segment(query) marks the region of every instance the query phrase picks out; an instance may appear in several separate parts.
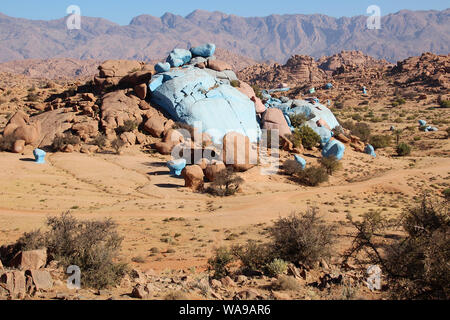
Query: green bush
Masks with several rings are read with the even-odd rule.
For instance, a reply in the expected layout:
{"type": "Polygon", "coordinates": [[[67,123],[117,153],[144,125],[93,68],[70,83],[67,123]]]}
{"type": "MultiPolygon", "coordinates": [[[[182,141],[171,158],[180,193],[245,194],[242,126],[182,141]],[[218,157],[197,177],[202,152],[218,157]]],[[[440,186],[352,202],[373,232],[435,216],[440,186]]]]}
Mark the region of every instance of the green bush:
{"type": "Polygon", "coordinates": [[[450,100],[441,100],[440,103],[440,107],[445,108],[450,108],[450,100]]]}
{"type": "Polygon", "coordinates": [[[265,272],[265,268],[274,258],[274,254],[270,245],[268,244],[259,244],[254,241],[250,241],[245,245],[236,245],[232,247],[232,251],[235,257],[236,257],[241,261],[243,269],[245,273],[265,272]]]}
{"type": "Polygon", "coordinates": [[[360,138],[362,141],[367,142],[369,139],[371,134],[371,130],[369,125],[365,123],[360,122],[354,123],[351,121],[347,121],[342,124],[342,126],[347,129],[350,130],[351,134],[356,136],[360,138]]]}
{"type": "Polygon", "coordinates": [[[317,186],[321,183],[328,181],[329,177],[325,168],[318,166],[310,166],[303,170],[297,171],[294,175],[294,177],[298,183],[304,184],[308,186],[317,186]]]}
{"type": "Polygon", "coordinates": [[[310,209],[303,213],[295,213],[288,217],[279,219],[269,231],[273,240],[273,250],[279,258],[292,263],[301,263],[307,266],[313,266],[316,262],[331,256],[335,235],[335,227],[325,222],[319,217],[316,209],[310,209]]]}
{"type": "Polygon", "coordinates": [[[369,142],[375,149],[379,149],[389,147],[391,144],[392,137],[389,135],[373,135],[375,136],[371,136],[369,142]]]}
{"type": "Polygon", "coordinates": [[[327,174],[331,175],[342,168],[342,165],[340,161],[335,158],[337,157],[332,156],[330,157],[322,157],[320,160],[320,164],[326,169],[327,173],[327,174]]]}
{"type": "Polygon", "coordinates": [[[238,80],[233,80],[230,82],[231,86],[236,88],[240,87],[240,81],[238,80]]]}
{"type": "Polygon", "coordinates": [[[446,200],[450,200],[450,188],[446,188],[443,192],[444,197],[446,200]]]}
{"type": "Polygon", "coordinates": [[[405,143],[400,143],[397,147],[396,151],[399,156],[406,156],[410,155],[411,151],[411,146],[405,143]]]}
{"type": "Polygon", "coordinates": [[[230,274],[229,265],[234,262],[235,258],[231,251],[225,247],[221,247],[215,250],[215,255],[208,260],[208,266],[209,270],[214,272],[213,277],[216,279],[220,279],[230,274]]]}
{"type": "Polygon", "coordinates": [[[65,268],[71,265],[75,265],[81,268],[81,278],[83,286],[99,289],[118,284],[123,276],[126,272],[126,264],[115,262],[120,251],[122,240],[117,231],[117,225],[110,219],[102,221],[83,221],[75,219],[68,211],[60,216],[50,217],[47,220],[48,231],[44,233],[38,230],[30,233],[26,233],[19,239],[15,245],[15,250],[27,250],[38,249],[46,247],[49,256],[53,259],[58,261],[65,268]]]}
{"type": "Polygon", "coordinates": [[[288,268],[288,262],[285,261],[281,259],[274,259],[273,261],[266,265],[266,271],[267,275],[274,277],[281,275],[286,273],[288,268]]]}
{"type": "Polygon", "coordinates": [[[292,135],[292,139],[291,140],[293,143],[295,147],[300,147],[302,146],[307,149],[311,149],[319,144],[321,140],[320,136],[316,133],[313,129],[306,125],[303,126],[295,129],[292,135]]]}
{"type": "Polygon", "coordinates": [[[295,128],[299,128],[305,124],[309,119],[308,118],[305,114],[301,113],[297,114],[295,114],[290,116],[290,120],[293,127],[295,128]]]}

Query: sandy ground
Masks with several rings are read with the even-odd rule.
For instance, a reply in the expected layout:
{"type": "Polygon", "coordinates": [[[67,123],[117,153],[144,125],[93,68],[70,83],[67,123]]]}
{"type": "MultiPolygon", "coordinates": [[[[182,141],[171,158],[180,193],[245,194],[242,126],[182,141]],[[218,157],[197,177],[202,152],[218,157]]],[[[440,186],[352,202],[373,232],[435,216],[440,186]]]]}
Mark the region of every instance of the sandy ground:
{"type": "MultiPolygon", "coordinates": [[[[12,243],[24,232],[45,227],[46,217],[69,210],[78,218],[88,219],[111,218],[117,222],[124,239],[122,258],[133,265],[132,257],[142,257],[145,262],[139,264],[139,269],[169,270],[190,269],[205,270],[210,253],[215,247],[243,242],[250,239],[262,240],[266,237],[264,228],[279,217],[313,206],[318,207],[325,220],[340,224],[339,251],[347,246],[349,229],[346,219],[348,213],[357,216],[369,210],[380,210],[395,216],[423,190],[430,188],[430,181],[437,190],[448,181],[450,174],[450,157],[423,157],[417,156],[402,158],[384,156],[381,151],[377,158],[347,150],[342,169],[326,183],[316,188],[299,186],[281,175],[263,176],[257,167],[241,175],[245,181],[242,192],[235,196],[227,198],[217,198],[202,194],[193,193],[184,187],[184,179],[170,176],[165,164],[168,157],[146,154],[130,148],[123,155],[101,154],[90,155],[57,153],[47,155],[47,164],[39,165],[31,161],[32,155],[29,151],[22,155],[0,152],[0,244],[12,243]],[[159,253],[151,253],[151,248],[158,248],[159,253]]],[[[317,161],[317,155],[311,154],[305,156],[309,162],[317,161]]]]}

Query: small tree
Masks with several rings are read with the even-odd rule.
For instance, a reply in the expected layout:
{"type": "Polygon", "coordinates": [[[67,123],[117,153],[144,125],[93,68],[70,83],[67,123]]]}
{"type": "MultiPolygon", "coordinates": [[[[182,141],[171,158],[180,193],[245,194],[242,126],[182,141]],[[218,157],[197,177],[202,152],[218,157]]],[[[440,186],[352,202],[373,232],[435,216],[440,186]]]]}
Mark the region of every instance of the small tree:
{"type": "Polygon", "coordinates": [[[216,279],[220,279],[230,274],[229,266],[235,259],[234,254],[233,256],[232,251],[225,247],[221,247],[215,250],[215,255],[208,260],[208,269],[214,272],[213,277],[216,279]]]}
{"type": "Polygon", "coordinates": [[[305,125],[295,129],[292,135],[292,141],[296,147],[298,147],[302,146],[308,149],[311,149],[319,144],[321,140],[320,136],[316,133],[313,129],[306,125],[305,125]]]}
{"type": "Polygon", "coordinates": [[[300,183],[309,186],[318,186],[320,183],[328,181],[329,177],[325,168],[318,166],[310,166],[303,170],[297,171],[294,175],[295,180],[300,183]]]}
{"type": "Polygon", "coordinates": [[[321,165],[326,169],[328,174],[331,175],[342,168],[342,164],[340,162],[335,156],[330,156],[332,157],[322,157],[320,161],[321,165]]]}
{"type": "Polygon", "coordinates": [[[411,146],[405,143],[400,143],[397,147],[396,151],[399,156],[406,156],[410,155],[411,151],[411,146]]]}
{"type": "Polygon", "coordinates": [[[239,189],[240,185],[245,181],[235,173],[231,167],[228,168],[218,173],[214,180],[211,184],[205,191],[213,195],[224,197],[222,196],[230,196],[235,194],[239,189]]]}

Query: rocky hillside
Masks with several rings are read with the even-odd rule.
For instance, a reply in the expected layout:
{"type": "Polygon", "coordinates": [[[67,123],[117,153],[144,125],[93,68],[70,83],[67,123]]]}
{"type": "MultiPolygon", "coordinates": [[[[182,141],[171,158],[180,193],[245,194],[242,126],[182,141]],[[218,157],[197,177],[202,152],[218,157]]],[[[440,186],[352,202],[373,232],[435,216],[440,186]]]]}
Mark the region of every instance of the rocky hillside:
{"type": "Polygon", "coordinates": [[[67,31],[64,18],[51,21],[35,21],[15,18],[0,14],[0,61],[40,58],[66,57],[87,60],[125,59],[151,61],[165,55],[174,47],[188,48],[207,41],[216,43],[218,47],[227,48],[237,54],[261,61],[272,60],[283,63],[291,56],[297,54],[307,55],[318,58],[331,55],[342,50],[360,50],[372,56],[394,62],[429,51],[439,54],[449,53],[450,35],[450,9],[442,11],[402,11],[382,17],[382,30],[367,30],[365,16],[335,18],[323,15],[275,15],[246,18],[219,12],[210,12],[197,10],[185,17],[168,13],[159,18],[148,15],[143,15],[133,18],[129,25],[121,26],[103,19],[82,17],[82,30],[67,31]]]}

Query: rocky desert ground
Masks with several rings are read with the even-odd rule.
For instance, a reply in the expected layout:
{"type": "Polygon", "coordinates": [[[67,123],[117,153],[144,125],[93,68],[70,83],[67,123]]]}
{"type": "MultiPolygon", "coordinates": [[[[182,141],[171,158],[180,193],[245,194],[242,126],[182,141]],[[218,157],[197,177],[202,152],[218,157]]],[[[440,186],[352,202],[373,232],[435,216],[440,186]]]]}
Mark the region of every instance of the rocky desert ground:
{"type": "MultiPolygon", "coordinates": [[[[25,233],[38,229],[46,230],[46,218],[69,211],[74,218],[82,220],[97,220],[112,218],[123,241],[117,260],[128,264],[128,273],[115,285],[102,289],[84,288],[72,291],[67,288],[65,270],[54,261],[38,264],[37,269],[48,273],[51,279],[25,274],[21,288],[20,264],[14,268],[3,261],[3,271],[15,280],[5,280],[0,295],[6,299],[288,299],[389,299],[389,288],[372,291],[366,286],[367,270],[353,262],[343,263],[342,255],[351,246],[355,229],[346,217],[350,215],[359,220],[366,212],[380,212],[389,218],[398,218],[406,208],[417,204],[425,191],[442,200],[450,185],[450,159],[449,56],[428,53],[393,64],[366,56],[361,52],[349,51],[317,60],[306,56],[294,56],[284,65],[274,64],[244,65],[231,61],[200,61],[194,69],[221,72],[232,69],[236,72],[239,84],[228,82],[242,90],[250,86],[255,104],[268,102],[257,89],[288,88],[272,94],[271,99],[286,101],[317,99],[331,110],[345,130],[335,137],[346,147],[339,169],[316,187],[299,183],[280,168],[277,174],[263,176],[259,165],[250,165],[236,173],[243,180],[235,195],[222,197],[200,192],[200,185],[207,187],[213,179],[171,175],[167,166],[173,146],[168,137],[176,136],[177,122],[151,100],[152,92],[147,88],[158,75],[152,65],[134,61],[110,61],[103,63],[95,79],[89,76],[72,80],[3,72],[0,77],[0,128],[5,138],[9,129],[15,137],[10,149],[0,153],[0,245],[12,245],[25,233]],[[213,279],[207,263],[217,248],[245,245],[250,239],[262,244],[268,241],[270,228],[277,220],[315,207],[327,224],[337,226],[332,256],[309,267],[292,264],[281,275],[231,273],[221,278],[213,279]],[[391,142],[375,148],[376,158],[364,151],[372,136],[388,136],[391,142]],[[345,124],[365,123],[371,132],[366,138],[348,131],[345,124]],[[35,164],[33,153],[36,146],[47,151],[45,164],[35,164]],[[395,146],[403,142],[412,148],[410,154],[399,156],[395,146]],[[136,125],[126,129],[128,119],[136,125]],[[59,137],[61,141],[55,151],[55,140],[59,137]],[[61,139],[69,133],[71,141],[61,139]],[[428,123],[421,127],[418,120],[428,123]]],[[[317,166],[322,157],[320,147],[307,148],[282,138],[280,152],[280,166],[296,154],[306,160],[308,166],[317,166]]],[[[202,163],[199,167],[205,171],[212,164],[202,163]]],[[[259,114],[264,120],[265,105],[259,114]]]]}

